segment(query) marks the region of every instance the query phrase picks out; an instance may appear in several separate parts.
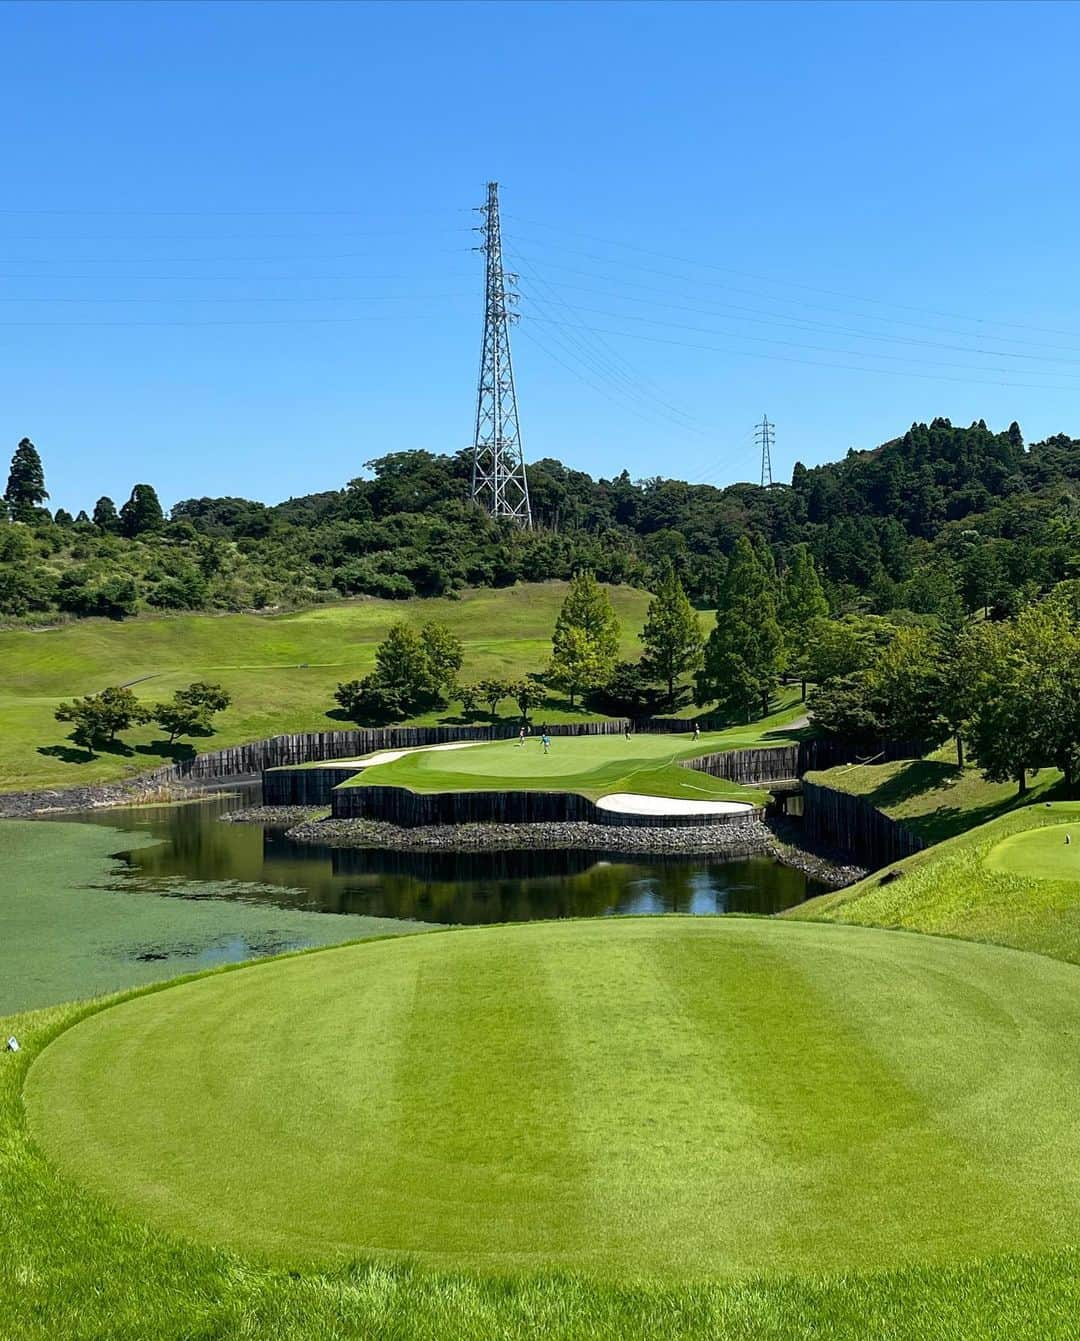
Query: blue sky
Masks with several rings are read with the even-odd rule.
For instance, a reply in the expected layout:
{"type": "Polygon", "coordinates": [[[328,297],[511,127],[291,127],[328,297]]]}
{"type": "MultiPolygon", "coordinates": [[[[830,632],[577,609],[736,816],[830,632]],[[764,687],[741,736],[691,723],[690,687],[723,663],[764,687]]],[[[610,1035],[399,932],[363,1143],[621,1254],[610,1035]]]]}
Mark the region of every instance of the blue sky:
{"type": "Polygon", "coordinates": [[[520,273],[522,319],[513,342],[526,456],[555,456],[595,474],[672,475],[721,483],[757,477],[752,427],[764,411],[776,422],[775,475],[875,444],[923,418],[1019,420],[1029,441],[1063,429],[1080,435],[1080,183],[1075,69],[1080,7],[1061,4],[447,4],[2,4],[4,189],[0,207],[0,452],[29,434],[42,450],[54,505],[88,508],[102,491],[122,500],[136,480],[154,483],[166,505],[193,494],[235,494],[271,500],[342,485],[370,458],[397,449],[458,450],[471,436],[481,317],[481,259],[471,250],[486,180],[501,181],[508,260],[520,273]]]}

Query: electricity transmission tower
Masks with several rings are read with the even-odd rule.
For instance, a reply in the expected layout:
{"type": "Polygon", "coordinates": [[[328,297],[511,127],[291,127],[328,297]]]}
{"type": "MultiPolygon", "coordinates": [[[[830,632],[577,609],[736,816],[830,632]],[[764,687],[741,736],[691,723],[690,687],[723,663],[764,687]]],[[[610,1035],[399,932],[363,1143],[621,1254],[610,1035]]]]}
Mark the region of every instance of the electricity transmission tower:
{"type": "Polygon", "coordinates": [[[518,297],[512,290],[516,277],[503,271],[497,182],[487,185],[487,200],[478,210],[484,215],[484,243],[477,249],[486,255],[485,314],[473,447],[472,496],[494,516],[508,518],[524,526],[531,527],[531,513],[522,448],[508,328],[516,316],[510,309],[518,297]]]}
{"type": "Polygon", "coordinates": [[[761,487],[771,487],[773,483],[771,460],[771,451],[774,444],[775,425],[768,420],[767,415],[763,415],[763,421],[755,428],[755,441],[761,448],[761,487]]]}

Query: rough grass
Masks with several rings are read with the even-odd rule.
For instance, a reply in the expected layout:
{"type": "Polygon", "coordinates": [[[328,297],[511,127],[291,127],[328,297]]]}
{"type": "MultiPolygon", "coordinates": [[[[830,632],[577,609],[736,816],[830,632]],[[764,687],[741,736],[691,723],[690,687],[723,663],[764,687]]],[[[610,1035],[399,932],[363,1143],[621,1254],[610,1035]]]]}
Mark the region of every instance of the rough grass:
{"type": "Polygon", "coordinates": [[[1031,1256],[1012,1254],[950,1265],[764,1277],[693,1283],[645,1281],[619,1285],[560,1270],[522,1271],[508,1277],[465,1271],[449,1272],[361,1259],[297,1273],[141,1225],[57,1171],[27,1133],[21,1090],[27,1070],[46,1043],[109,1002],[61,1007],[0,1021],[0,1033],[18,1032],[25,1050],[0,1057],[0,1257],[0,1335],[18,1341],[222,1341],[251,1336],[293,1341],[534,1341],[537,1336],[558,1341],[851,1341],[1067,1341],[1080,1311],[1080,1252],[1068,1249],[1031,1256]]]}
{"type": "Polygon", "coordinates": [[[405,932],[422,928],[422,923],[349,915],[328,915],[205,897],[208,884],[201,882],[198,899],[170,898],[136,889],[115,888],[123,869],[108,855],[153,841],[145,835],[87,824],[0,820],[0,1013],[35,1008],[162,980],[230,958],[267,955],[305,946],[332,944],[366,935],[405,932]]]}
{"type": "Polygon", "coordinates": [[[539,734],[534,733],[523,746],[513,739],[448,751],[415,751],[393,761],[368,767],[343,786],[398,786],[424,793],[455,791],[558,791],[578,793],[594,800],[606,794],[626,791],[687,799],[738,799],[761,805],[764,793],[679,766],[678,761],[725,750],[782,744],[793,738],[789,724],[800,716],[797,704],[751,725],[702,734],[697,743],[689,736],[660,735],[552,737],[549,754],[544,755],[539,734]]]}
{"type": "MultiPolygon", "coordinates": [[[[350,725],[340,717],[332,695],[338,682],[362,676],[372,669],[375,647],[394,621],[444,620],[465,643],[464,681],[487,676],[520,676],[541,670],[549,658],[552,630],[567,584],[552,582],[464,592],[460,598],[394,602],[371,599],[324,606],[283,616],[205,615],[138,618],[121,623],[89,619],[46,631],[0,631],[0,664],[5,669],[0,689],[0,792],[112,780],[193,753],[285,732],[326,730],[350,725]],[[214,736],[170,747],[153,726],[127,732],[122,747],[92,760],[66,739],[66,728],[52,718],[59,701],[132,680],[139,696],[156,701],[196,678],[222,683],[233,696],[233,705],[216,719],[214,736]]],[[[649,594],[631,588],[609,589],[622,625],[622,656],[636,659],[649,594]]],[[[555,694],[542,710],[552,721],[587,717],[555,694]]],[[[459,704],[426,720],[461,719],[459,704]]]]}
{"type": "Polygon", "coordinates": [[[786,912],[785,917],[899,928],[1012,946],[1080,964],[1080,802],[1058,802],[1025,807],[896,864],[844,890],[819,897],[786,912]],[[1066,848],[1064,832],[1072,832],[1075,841],[1066,848]]]}
{"type": "Polygon", "coordinates": [[[806,775],[809,781],[866,797],[871,803],[930,843],[936,843],[1055,794],[1061,782],[1061,774],[1054,770],[1043,770],[1031,779],[1027,794],[1020,796],[1015,782],[995,783],[988,781],[977,767],[957,768],[952,747],[946,747],[924,758],[869,765],[844,765],[806,775]]]}

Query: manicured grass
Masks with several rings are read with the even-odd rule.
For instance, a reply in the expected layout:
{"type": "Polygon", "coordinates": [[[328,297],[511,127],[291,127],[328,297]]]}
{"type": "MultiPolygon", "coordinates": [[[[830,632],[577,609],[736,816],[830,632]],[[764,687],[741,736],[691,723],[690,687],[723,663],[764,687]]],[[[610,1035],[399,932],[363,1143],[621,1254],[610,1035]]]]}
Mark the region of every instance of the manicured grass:
{"type": "Polygon", "coordinates": [[[852,929],[733,919],[661,918],[472,929],[329,950],[200,980],[102,1011],[57,1039],[30,1070],[25,1090],[31,1129],[59,1167],[142,1222],[287,1263],[373,1253],[443,1267],[506,1271],[564,1265],[612,1279],[694,1279],[729,1273],[842,1270],[955,1261],[1006,1250],[1052,1249],[1069,1242],[1080,1214],[1080,1154],[1073,1137],[1080,1114],[1080,1000],[1072,967],[999,949],[852,929]]]}
{"type": "MultiPolygon", "coordinates": [[[[340,718],[332,695],[338,682],[362,676],[372,669],[375,647],[394,621],[444,620],[465,643],[464,681],[487,676],[519,676],[541,670],[549,658],[551,633],[567,584],[552,582],[464,592],[458,600],[356,601],[270,617],[249,615],[142,617],[121,623],[91,619],[44,631],[0,631],[0,664],[5,669],[0,691],[0,791],[69,785],[115,778],[193,753],[284,732],[325,730],[351,725],[340,718]],[[233,706],[215,720],[215,736],[170,747],[154,726],[124,733],[125,753],[104,753],[92,762],[66,739],[66,728],[52,718],[59,701],[132,680],[139,696],[156,701],[197,678],[222,683],[233,696],[233,706]]],[[[622,656],[636,659],[649,594],[631,588],[615,587],[609,590],[622,624],[622,656]]],[[[585,717],[556,695],[542,709],[552,721],[585,717]]],[[[425,720],[459,716],[458,704],[425,720]]]]}
{"type": "Polygon", "coordinates": [[[370,766],[342,786],[398,786],[422,793],[453,791],[569,791],[595,800],[608,793],[631,792],[688,799],[738,799],[761,805],[764,793],[679,766],[676,761],[726,750],[781,744],[793,737],[789,724],[801,717],[800,707],[794,704],[758,722],[718,732],[703,733],[696,743],[691,736],[640,734],[551,738],[550,752],[544,755],[538,730],[521,746],[517,740],[500,741],[451,751],[414,751],[395,761],[370,766]]]}
{"type": "Polygon", "coordinates": [[[1028,794],[1020,796],[1015,782],[999,783],[988,782],[977,767],[957,768],[951,745],[924,758],[866,765],[844,765],[808,774],[806,780],[866,797],[872,804],[932,844],[1053,795],[1061,782],[1061,773],[1046,769],[1029,779],[1028,794]]]}
{"type": "Polygon", "coordinates": [[[1023,808],[874,874],[850,888],[820,897],[782,914],[793,918],[901,928],[1012,946],[1080,964],[1080,802],[1058,802],[1023,808]],[[1066,847],[1063,834],[1071,832],[1075,841],[1066,847]]]}
{"type": "Polygon", "coordinates": [[[1066,1250],[1032,1256],[1011,1254],[950,1266],[713,1281],[706,1283],[610,1283],[559,1270],[498,1275],[420,1270],[410,1265],[355,1260],[330,1268],[291,1272],[140,1225],[58,1172],[27,1133],[21,1089],[27,1069],[49,1040],[100,1006],[67,1006],[0,1020],[0,1034],[18,1033],[24,1051],[0,1056],[0,1264],[0,1335],[13,1341],[227,1341],[243,1337],[296,1341],[504,1341],[793,1341],[1072,1341],[1080,1305],[1080,1251],[1066,1250]]]}
{"type": "Polygon", "coordinates": [[[143,835],[85,824],[3,820],[0,831],[0,1013],[30,1009],[163,980],[226,959],[267,955],[305,946],[325,945],[374,934],[395,934],[420,929],[425,924],[388,919],[287,910],[207,897],[207,882],[200,883],[198,898],[189,899],[114,887],[121,881],[120,868],[109,854],[140,847],[149,840],[143,835]]]}

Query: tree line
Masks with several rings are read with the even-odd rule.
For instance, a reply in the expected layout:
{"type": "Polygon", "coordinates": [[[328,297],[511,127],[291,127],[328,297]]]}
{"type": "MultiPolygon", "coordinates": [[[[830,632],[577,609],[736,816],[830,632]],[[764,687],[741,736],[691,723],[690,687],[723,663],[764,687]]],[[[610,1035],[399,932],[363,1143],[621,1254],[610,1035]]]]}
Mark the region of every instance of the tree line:
{"type": "Polygon", "coordinates": [[[53,615],[126,617],[144,610],[267,609],[366,595],[392,599],[451,594],[460,589],[568,577],[587,568],[602,582],[653,587],[670,564],[695,607],[714,605],[741,537],[753,538],[763,561],[785,571],[802,544],[813,557],[830,611],[892,618],[902,613],[937,617],[954,607],[995,619],[1007,618],[1072,575],[1080,548],[1080,441],[1062,434],[1026,447],[1018,425],[996,433],[980,421],[964,428],[936,418],[877,448],[809,469],[796,462],[789,485],[691,485],[668,479],[595,478],[549,457],[528,465],[536,527],[527,532],[484,515],[469,500],[469,456],[404,450],[368,461],[366,475],[335,489],[271,506],[245,499],[200,497],[180,501],[165,515],[151,484],[138,484],[121,507],[105,496],[74,515],[62,508],[51,514],[41,456],[27,438],[17,446],[0,515],[0,618],[39,622],[53,615]]]}

